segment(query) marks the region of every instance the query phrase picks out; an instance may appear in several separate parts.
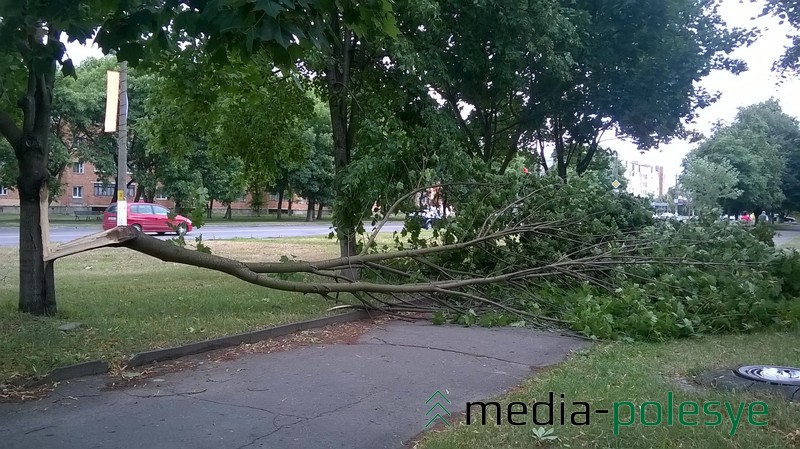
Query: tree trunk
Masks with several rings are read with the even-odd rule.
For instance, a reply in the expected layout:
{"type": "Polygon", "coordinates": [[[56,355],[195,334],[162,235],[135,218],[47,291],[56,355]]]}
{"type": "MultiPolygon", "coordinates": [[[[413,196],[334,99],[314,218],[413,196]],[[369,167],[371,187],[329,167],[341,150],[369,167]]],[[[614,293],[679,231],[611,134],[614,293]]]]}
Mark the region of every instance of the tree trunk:
{"type": "Polygon", "coordinates": [[[47,162],[46,133],[39,136],[31,135],[25,136],[18,151],[19,175],[17,184],[20,200],[20,270],[19,311],[38,315],[54,315],[57,311],[52,262],[44,263],[47,240],[47,211],[46,202],[48,193],[47,184],[47,162]]]}
{"type": "Polygon", "coordinates": [[[140,184],[136,186],[137,187],[135,195],[134,202],[139,202],[142,197],[142,196],[144,193],[144,186],[140,184]]]}
{"type": "MultiPolygon", "coordinates": [[[[9,114],[0,109],[0,133],[12,145],[18,164],[17,188],[20,200],[19,279],[19,311],[38,315],[54,315],[57,311],[53,263],[44,261],[48,240],[48,177],[48,137],[50,132],[52,91],[56,67],[55,60],[35,62],[31,60],[27,63],[28,74],[27,91],[18,103],[23,113],[22,128],[18,127],[9,114]]],[[[49,39],[57,40],[61,31],[51,26],[47,31],[49,39]]],[[[36,29],[37,34],[42,30],[36,29]]]]}
{"type": "Polygon", "coordinates": [[[208,219],[211,219],[212,217],[213,206],[214,200],[212,199],[210,199],[208,204],[207,206],[207,210],[206,215],[208,219]]]}
{"type": "Polygon", "coordinates": [[[232,210],[230,202],[227,206],[225,214],[223,218],[230,220],[232,220],[232,210]]]}
{"type": "Polygon", "coordinates": [[[305,222],[309,222],[313,221],[314,217],[314,201],[310,199],[308,201],[307,208],[307,212],[305,222]]]}
{"type": "MultiPolygon", "coordinates": [[[[329,64],[325,73],[327,83],[334,149],[334,167],[337,175],[345,171],[351,160],[351,153],[355,136],[354,108],[349,107],[351,99],[350,82],[353,56],[356,52],[356,39],[353,33],[341,22],[340,13],[337,9],[330,14],[331,28],[337,39],[331,43],[329,64]]],[[[334,210],[333,224],[337,232],[340,243],[340,256],[345,257],[356,255],[356,232],[361,211],[352,210],[347,206],[353,202],[345,198],[340,176],[336,176],[334,182],[334,198],[336,202],[334,210]]],[[[342,275],[354,280],[358,279],[360,274],[357,269],[343,270],[342,275]]]]}
{"type": "Polygon", "coordinates": [[[282,216],[282,208],[283,202],[284,192],[282,189],[278,194],[277,216],[277,219],[280,220],[282,216]]]}
{"type": "Polygon", "coordinates": [[[288,197],[287,201],[288,203],[287,214],[290,216],[294,215],[293,214],[293,208],[292,210],[293,204],[293,194],[291,190],[290,190],[288,191],[287,192],[288,197]]]}
{"type": "Polygon", "coordinates": [[[318,210],[316,219],[318,220],[322,219],[323,209],[323,203],[320,202],[318,205],[318,210]]]}

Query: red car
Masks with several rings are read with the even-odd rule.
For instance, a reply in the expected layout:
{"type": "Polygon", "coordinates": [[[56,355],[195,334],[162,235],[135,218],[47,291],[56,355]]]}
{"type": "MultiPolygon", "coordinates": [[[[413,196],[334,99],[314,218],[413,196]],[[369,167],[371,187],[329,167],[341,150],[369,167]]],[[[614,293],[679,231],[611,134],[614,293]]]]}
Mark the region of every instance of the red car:
{"type": "MultiPolygon", "coordinates": [[[[192,230],[192,222],[187,218],[180,215],[175,216],[171,221],[169,218],[170,210],[158,204],[140,202],[136,203],[128,203],[127,224],[145,233],[154,232],[160,235],[169,232],[174,232],[179,235],[183,235],[192,230]]],[[[103,215],[103,229],[106,230],[116,227],[117,223],[117,204],[113,203],[107,208],[103,215]]]]}

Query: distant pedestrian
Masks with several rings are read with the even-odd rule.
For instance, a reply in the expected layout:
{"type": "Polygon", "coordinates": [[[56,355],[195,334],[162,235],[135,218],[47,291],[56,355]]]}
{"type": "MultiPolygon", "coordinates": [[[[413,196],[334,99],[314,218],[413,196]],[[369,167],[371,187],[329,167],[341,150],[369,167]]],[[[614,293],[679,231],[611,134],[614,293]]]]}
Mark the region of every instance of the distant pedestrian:
{"type": "Polygon", "coordinates": [[[763,223],[769,223],[769,218],[766,212],[764,211],[762,211],[758,218],[758,222],[763,223]]]}

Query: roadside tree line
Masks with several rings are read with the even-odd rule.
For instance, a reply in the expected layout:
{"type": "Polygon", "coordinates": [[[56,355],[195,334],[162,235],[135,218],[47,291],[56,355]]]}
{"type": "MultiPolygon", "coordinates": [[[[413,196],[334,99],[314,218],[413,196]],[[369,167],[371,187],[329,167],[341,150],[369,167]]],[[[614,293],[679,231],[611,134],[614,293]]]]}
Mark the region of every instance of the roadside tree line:
{"type": "Polygon", "coordinates": [[[699,213],[716,214],[721,211],[731,215],[737,215],[743,212],[752,212],[758,215],[761,210],[774,214],[800,210],[800,124],[798,120],[784,113],[775,98],[765,102],[741,108],[733,123],[726,125],[718,125],[711,136],[690,152],[684,162],[684,173],[680,180],[680,187],[688,194],[694,208],[699,213]]]}
{"type": "MultiPolygon", "coordinates": [[[[696,110],[712,103],[716,96],[697,87],[697,82],[715,68],[739,73],[747,67],[729,54],[758,35],[756,30],[728,29],[717,14],[717,1],[671,0],[666,2],[499,0],[490,5],[443,0],[432,2],[373,0],[365,2],[310,0],[213,2],[146,0],[133,4],[111,0],[37,0],[23,4],[0,3],[0,131],[12,149],[6,160],[18,170],[15,185],[21,196],[20,245],[20,310],[37,314],[56,313],[53,258],[46,258],[42,215],[50,187],[53,121],[58,107],[57,84],[77,73],[59,37],[85,42],[95,33],[99,47],[132,65],[147,93],[131,139],[144,151],[133,175],[143,180],[189,175],[193,182],[163,179],[171,189],[215,183],[198,168],[215,164],[244,174],[250,185],[268,185],[290,173],[294,180],[320,180],[322,174],[295,172],[307,149],[314,148],[333,166],[331,201],[341,256],[330,284],[321,281],[313,291],[372,291],[359,281],[371,245],[359,246],[358,238],[376,203],[384,211],[409,192],[431,184],[463,186],[447,190],[447,201],[454,205],[468,196],[468,185],[506,185],[504,176],[521,172],[521,167],[539,167],[557,186],[590,172],[603,136],[612,132],[632,139],[644,150],[684,136],[696,110]]],[[[445,284],[416,282],[411,290],[464,296],[461,288],[481,282],[474,279],[445,284]]],[[[534,233],[536,225],[524,221],[479,238],[478,243],[534,233]]],[[[477,221],[444,239],[440,251],[456,253],[476,230],[477,221]]],[[[190,263],[205,256],[177,247],[160,247],[175,261],[190,263]]],[[[148,237],[124,235],[125,246],[147,252],[148,237]]],[[[251,271],[242,275],[272,288],[284,284],[265,281],[267,274],[251,271]]],[[[242,274],[241,264],[207,264],[207,268],[242,274]]],[[[492,283],[506,283],[537,276],[489,276],[492,283]]],[[[407,291],[399,277],[380,289],[407,291]]],[[[309,182],[304,197],[325,191],[309,182]]],[[[416,263],[424,263],[414,251],[407,256],[416,263]]],[[[504,211],[509,201],[493,204],[504,211]]],[[[225,189],[236,183],[225,177],[225,189]]],[[[199,197],[211,192],[188,192],[199,197]]]]}

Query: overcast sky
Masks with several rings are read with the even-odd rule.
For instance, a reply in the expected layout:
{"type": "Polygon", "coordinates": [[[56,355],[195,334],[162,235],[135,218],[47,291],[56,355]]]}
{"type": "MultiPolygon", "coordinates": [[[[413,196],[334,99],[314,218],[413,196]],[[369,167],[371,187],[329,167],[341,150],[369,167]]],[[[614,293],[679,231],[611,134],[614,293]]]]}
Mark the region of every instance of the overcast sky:
{"type": "MultiPolygon", "coordinates": [[[[693,128],[708,136],[714,123],[721,121],[729,123],[733,120],[739,108],[767,100],[773,97],[778,99],[784,112],[800,119],[800,79],[791,79],[778,86],[779,77],[771,72],[772,65],[780,56],[790,40],[786,35],[791,30],[787,24],[779,25],[777,19],[768,17],[750,20],[761,12],[764,3],[735,0],[724,0],[720,13],[729,26],[750,28],[756,26],[762,30],[761,37],[751,46],[737,50],[732,56],[745,60],[749,70],[737,76],[726,72],[714,72],[699,84],[711,92],[721,92],[721,98],[713,105],[699,112],[693,128]]],[[[666,186],[674,185],[676,175],[680,173],[680,164],[693,145],[679,140],[641,154],[632,143],[612,137],[604,140],[602,144],[618,151],[622,159],[665,166],[666,186]]],[[[89,57],[99,57],[103,55],[96,47],[86,47],[74,43],[67,45],[68,54],[77,64],[89,57]]]]}
{"type": "MultiPolygon", "coordinates": [[[[745,60],[749,70],[739,75],[735,75],[722,71],[714,72],[699,83],[711,92],[722,92],[721,98],[713,105],[700,111],[693,128],[708,136],[712,127],[717,121],[732,122],[739,108],[764,101],[774,97],[778,99],[784,112],[800,119],[800,79],[789,80],[778,86],[778,76],[771,72],[772,65],[780,57],[790,40],[786,36],[791,28],[786,24],[778,26],[779,20],[771,17],[767,17],[751,20],[759,15],[763,6],[762,2],[751,3],[750,1],[724,0],[720,13],[730,27],[759,27],[762,31],[761,37],[752,45],[735,51],[732,56],[745,60]]],[[[680,140],[640,155],[633,144],[614,140],[603,143],[619,151],[622,158],[643,163],[664,165],[667,187],[675,184],[675,176],[680,172],[680,165],[685,155],[695,146],[680,140]]]]}

